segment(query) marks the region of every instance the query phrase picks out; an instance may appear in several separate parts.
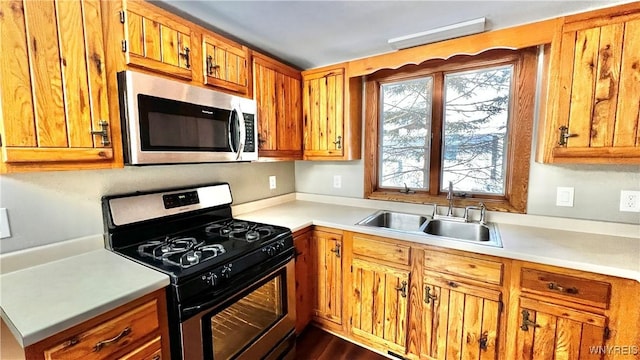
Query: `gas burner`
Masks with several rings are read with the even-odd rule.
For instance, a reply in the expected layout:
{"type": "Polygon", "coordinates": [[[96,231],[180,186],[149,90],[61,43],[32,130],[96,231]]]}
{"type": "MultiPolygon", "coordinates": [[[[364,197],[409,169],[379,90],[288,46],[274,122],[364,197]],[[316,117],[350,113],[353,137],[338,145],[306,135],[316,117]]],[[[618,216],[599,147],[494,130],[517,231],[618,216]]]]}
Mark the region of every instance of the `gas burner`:
{"type": "Polygon", "coordinates": [[[191,249],[181,255],[175,260],[171,257],[167,256],[162,259],[164,263],[181,267],[182,268],[187,268],[222,254],[226,252],[223,246],[219,244],[213,244],[205,245],[204,243],[200,243],[191,249]]]}
{"type": "Polygon", "coordinates": [[[209,235],[220,235],[226,237],[234,237],[234,234],[239,233],[237,232],[247,231],[250,227],[248,223],[244,221],[238,221],[231,220],[224,222],[220,223],[216,223],[209,225],[205,228],[205,232],[209,235]]]}
{"type": "Polygon", "coordinates": [[[167,237],[164,241],[151,241],[138,246],[138,253],[143,256],[149,256],[159,260],[166,258],[172,255],[185,252],[197,245],[197,240],[192,237],[177,237],[171,238],[167,237]]]}
{"type": "Polygon", "coordinates": [[[243,240],[249,242],[253,242],[257,240],[265,238],[269,236],[273,233],[273,228],[269,226],[263,226],[253,225],[245,229],[230,232],[229,237],[239,240],[243,240]]]}

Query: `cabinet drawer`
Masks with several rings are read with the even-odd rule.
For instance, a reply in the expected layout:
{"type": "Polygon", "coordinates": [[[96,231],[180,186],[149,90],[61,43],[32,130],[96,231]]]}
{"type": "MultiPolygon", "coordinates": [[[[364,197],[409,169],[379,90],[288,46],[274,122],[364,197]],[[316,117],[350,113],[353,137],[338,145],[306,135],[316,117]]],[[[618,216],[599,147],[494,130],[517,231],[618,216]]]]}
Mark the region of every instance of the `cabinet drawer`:
{"type": "Polygon", "coordinates": [[[571,276],[531,269],[527,268],[522,268],[521,285],[523,290],[564,299],[606,309],[609,305],[610,291],[611,286],[609,283],[571,276]]]}
{"type": "Polygon", "coordinates": [[[503,263],[493,261],[466,257],[452,254],[425,251],[424,262],[424,267],[430,269],[440,272],[468,278],[482,282],[499,285],[502,283],[503,263]]]}
{"type": "Polygon", "coordinates": [[[124,348],[136,342],[159,328],[157,302],[153,300],[93,328],[66,339],[65,341],[44,351],[44,358],[48,360],[61,359],[104,359],[114,354],[124,348]]]}
{"type": "Polygon", "coordinates": [[[161,344],[161,337],[157,337],[131,352],[124,356],[119,359],[122,360],[162,360],[161,351],[162,353],[161,344]]]}
{"type": "Polygon", "coordinates": [[[359,235],[354,235],[353,240],[353,254],[398,264],[409,265],[410,247],[389,242],[379,241],[359,235]]]}

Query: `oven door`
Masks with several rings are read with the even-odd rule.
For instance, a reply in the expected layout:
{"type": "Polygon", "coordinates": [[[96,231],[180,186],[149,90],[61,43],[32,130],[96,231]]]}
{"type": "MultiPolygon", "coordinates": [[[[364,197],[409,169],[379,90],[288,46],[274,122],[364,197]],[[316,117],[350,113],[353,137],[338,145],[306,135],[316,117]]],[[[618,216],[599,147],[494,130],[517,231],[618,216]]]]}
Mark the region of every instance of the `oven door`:
{"type": "Polygon", "coordinates": [[[181,324],[183,359],[191,360],[261,359],[265,358],[274,359],[286,358],[292,354],[295,341],[292,341],[295,324],[295,288],[294,261],[288,263],[215,307],[201,312],[181,324]]]}

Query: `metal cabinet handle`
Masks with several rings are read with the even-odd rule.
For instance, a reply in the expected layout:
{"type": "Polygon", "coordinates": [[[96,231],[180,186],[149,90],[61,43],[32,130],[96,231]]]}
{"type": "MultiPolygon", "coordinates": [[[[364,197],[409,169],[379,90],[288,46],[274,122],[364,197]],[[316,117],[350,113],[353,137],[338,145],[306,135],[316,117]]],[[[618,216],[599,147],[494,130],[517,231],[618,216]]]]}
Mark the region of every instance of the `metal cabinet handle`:
{"type": "Polygon", "coordinates": [[[335,248],[330,250],[331,252],[335,253],[336,257],[340,258],[341,254],[341,249],[340,244],[336,244],[336,246],[335,248]]]}
{"type": "Polygon", "coordinates": [[[430,294],[431,288],[428,286],[426,286],[425,289],[425,293],[424,302],[428,304],[433,300],[435,302],[437,299],[437,295],[433,294],[430,294]]]}
{"type": "Polygon", "coordinates": [[[101,341],[97,343],[96,344],[93,349],[93,352],[98,352],[104,347],[117,342],[123,338],[131,333],[132,331],[130,327],[126,327],[121,333],[110,339],[101,341]]]}
{"type": "Polygon", "coordinates": [[[188,70],[190,67],[190,48],[188,47],[184,47],[184,52],[178,54],[181,56],[185,59],[185,65],[188,70]]]}
{"type": "Polygon", "coordinates": [[[160,355],[156,355],[151,359],[154,360],[161,360],[161,356],[160,355]]]}
{"type": "Polygon", "coordinates": [[[110,145],[109,135],[108,130],[107,131],[109,125],[107,121],[105,120],[100,120],[98,124],[101,128],[101,130],[97,131],[91,131],[92,136],[93,135],[97,135],[102,137],[101,142],[102,146],[106,146],[110,145]]]}
{"type": "Polygon", "coordinates": [[[207,56],[207,73],[208,75],[213,76],[215,71],[219,68],[220,68],[220,65],[216,64],[214,64],[212,56],[208,55],[210,56],[207,56]]]}
{"type": "Polygon", "coordinates": [[[568,138],[572,137],[576,137],[579,135],[577,134],[573,134],[569,133],[569,129],[568,127],[563,125],[559,129],[560,133],[560,137],[558,143],[558,145],[562,146],[566,146],[568,138]]]}
{"type": "Polygon", "coordinates": [[[401,296],[404,298],[408,297],[407,296],[407,281],[402,281],[400,286],[395,287],[396,290],[401,292],[401,296]]]}
{"type": "Polygon", "coordinates": [[[527,331],[529,330],[529,326],[531,326],[535,328],[541,326],[534,322],[529,319],[529,313],[526,309],[521,312],[522,316],[522,324],[520,327],[523,331],[527,331]]]}
{"type": "Polygon", "coordinates": [[[578,294],[578,289],[574,287],[567,288],[557,284],[558,283],[550,282],[548,284],[548,288],[551,290],[562,292],[569,294],[578,294]]]}
{"type": "Polygon", "coordinates": [[[335,144],[337,149],[341,149],[342,147],[342,136],[338,136],[336,140],[332,143],[335,144]]]}
{"type": "Polygon", "coordinates": [[[488,333],[486,330],[481,336],[479,340],[479,346],[481,350],[487,351],[488,349],[488,333]]]}

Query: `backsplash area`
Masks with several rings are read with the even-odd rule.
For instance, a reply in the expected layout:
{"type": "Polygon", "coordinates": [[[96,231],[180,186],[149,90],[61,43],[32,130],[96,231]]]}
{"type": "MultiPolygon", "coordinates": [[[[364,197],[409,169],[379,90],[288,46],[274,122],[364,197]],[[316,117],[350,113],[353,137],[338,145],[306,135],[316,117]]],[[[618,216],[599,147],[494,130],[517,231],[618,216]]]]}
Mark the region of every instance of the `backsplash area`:
{"type": "MultiPolygon", "coordinates": [[[[640,190],[640,165],[549,165],[536,163],[531,161],[528,197],[528,214],[635,224],[640,224],[640,213],[626,212],[619,212],[620,190],[640,190]],[[574,207],[556,207],[556,187],[574,187],[574,207]]],[[[308,193],[359,198],[363,197],[363,187],[364,165],[362,160],[347,162],[322,162],[296,161],[295,168],[296,191],[308,193]],[[338,189],[332,187],[334,175],[342,175],[342,187],[338,189]]]]}
{"type": "Polygon", "coordinates": [[[7,208],[12,234],[10,238],[0,239],[0,254],[84,236],[103,233],[102,213],[100,199],[104,195],[115,194],[219,182],[230,182],[235,204],[286,194],[295,191],[294,170],[294,162],[270,162],[261,163],[190,164],[186,165],[127,167],[123,169],[86,171],[46,172],[2,175],[0,179],[0,208],[7,208]],[[275,175],[277,179],[277,189],[269,190],[269,175],[275,175]]]}

